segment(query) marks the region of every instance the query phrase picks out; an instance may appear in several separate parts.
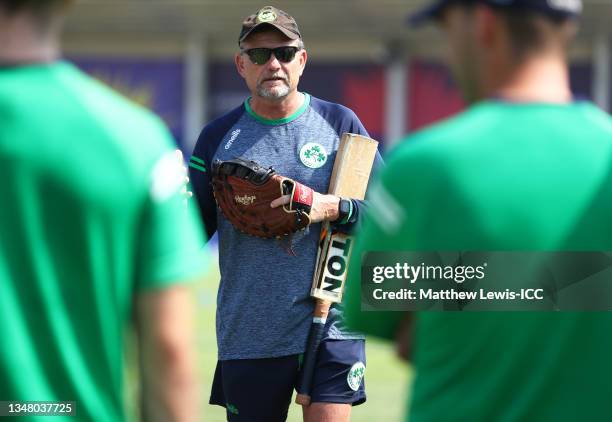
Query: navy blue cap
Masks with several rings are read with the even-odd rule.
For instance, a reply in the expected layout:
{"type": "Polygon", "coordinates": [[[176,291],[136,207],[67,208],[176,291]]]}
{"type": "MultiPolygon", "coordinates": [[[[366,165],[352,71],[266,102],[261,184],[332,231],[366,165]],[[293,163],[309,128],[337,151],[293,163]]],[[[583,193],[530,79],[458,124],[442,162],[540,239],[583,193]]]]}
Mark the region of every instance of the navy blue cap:
{"type": "Polygon", "coordinates": [[[418,25],[430,20],[439,18],[444,8],[453,3],[481,3],[489,5],[493,7],[528,10],[555,17],[562,18],[573,18],[579,16],[583,8],[582,0],[436,0],[424,8],[411,15],[408,20],[411,25],[418,25]]]}

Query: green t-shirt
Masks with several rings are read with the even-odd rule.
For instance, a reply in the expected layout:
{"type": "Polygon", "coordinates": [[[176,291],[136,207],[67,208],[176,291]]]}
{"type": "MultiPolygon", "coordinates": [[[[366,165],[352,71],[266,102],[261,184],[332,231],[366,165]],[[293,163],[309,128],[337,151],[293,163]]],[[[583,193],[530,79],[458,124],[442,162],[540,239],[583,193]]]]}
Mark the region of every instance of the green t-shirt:
{"type": "MultiPolygon", "coordinates": [[[[364,250],[517,251],[612,251],[612,123],[609,116],[587,102],[564,105],[508,103],[487,100],[452,119],[410,136],[391,153],[371,195],[371,213],[364,225],[352,256],[359,257],[364,250]]],[[[409,421],[547,421],[612,420],[610,394],[612,387],[612,313],[581,313],[421,312],[414,314],[413,359],[416,375],[409,414],[409,421]]],[[[387,338],[393,337],[401,312],[360,312],[359,265],[352,265],[347,286],[345,316],[350,327],[387,338]]]]}
{"type": "Polygon", "coordinates": [[[170,283],[198,276],[203,269],[201,227],[195,213],[184,208],[180,191],[182,178],[170,135],[160,120],[86,76],[68,63],[59,62],[51,64],[0,68],[0,246],[0,319],[2,323],[2,345],[0,349],[0,400],[75,401],[78,420],[123,421],[123,334],[131,315],[133,295],[139,290],[165,288],[170,283]]]}

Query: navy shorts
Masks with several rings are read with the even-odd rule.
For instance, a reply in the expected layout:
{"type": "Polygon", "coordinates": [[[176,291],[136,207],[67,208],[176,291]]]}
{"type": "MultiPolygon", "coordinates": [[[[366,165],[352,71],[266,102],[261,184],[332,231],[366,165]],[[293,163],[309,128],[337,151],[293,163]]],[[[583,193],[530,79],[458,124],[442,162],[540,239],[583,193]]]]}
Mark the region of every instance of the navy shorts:
{"type": "MultiPolygon", "coordinates": [[[[292,355],[277,358],[218,361],[214,377],[210,400],[210,404],[227,407],[227,421],[256,422],[277,422],[285,421],[292,398],[293,391],[300,375],[301,355],[292,355]]],[[[358,405],[366,401],[365,386],[363,377],[365,369],[365,340],[341,340],[325,339],[320,346],[311,395],[312,402],[343,403],[358,405]]]]}

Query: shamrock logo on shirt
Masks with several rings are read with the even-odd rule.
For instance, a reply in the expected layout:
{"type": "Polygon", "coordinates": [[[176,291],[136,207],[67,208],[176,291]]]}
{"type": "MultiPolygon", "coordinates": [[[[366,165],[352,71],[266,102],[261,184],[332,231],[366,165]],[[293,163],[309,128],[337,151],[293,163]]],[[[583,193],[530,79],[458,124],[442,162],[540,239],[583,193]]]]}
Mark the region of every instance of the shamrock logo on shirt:
{"type": "Polygon", "coordinates": [[[326,163],[327,159],[327,153],[324,147],[317,143],[311,142],[306,144],[301,148],[300,153],[300,159],[303,164],[307,167],[312,168],[320,168],[326,163]]]}

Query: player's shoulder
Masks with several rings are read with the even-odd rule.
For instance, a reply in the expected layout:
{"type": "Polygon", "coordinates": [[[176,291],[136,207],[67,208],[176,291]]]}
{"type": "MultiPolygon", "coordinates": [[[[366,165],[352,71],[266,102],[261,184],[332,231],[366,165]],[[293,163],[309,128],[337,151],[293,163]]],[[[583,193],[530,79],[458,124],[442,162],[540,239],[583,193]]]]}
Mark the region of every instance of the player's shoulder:
{"type": "Polygon", "coordinates": [[[458,157],[464,157],[470,154],[470,148],[477,148],[477,142],[473,142],[474,138],[482,139],[482,126],[475,122],[486,122],[480,116],[481,111],[471,108],[465,111],[417,131],[402,139],[385,153],[385,166],[383,171],[386,176],[393,175],[392,179],[398,179],[397,175],[408,178],[438,180],[447,179],[453,171],[458,157]]]}
{"type": "Polygon", "coordinates": [[[148,109],[117,92],[98,80],[87,75],[72,65],[66,65],[65,70],[65,84],[72,88],[73,95],[81,105],[85,114],[96,123],[102,137],[129,155],[147,156],[149,151],[153,156],[174,146],[174,141],[167,127],[161,118],[148,109]]]}
{"type": "MultiPolygon", "coordinates": [[[[531,103],[518,104],[509,102],[489,100],[481,102],[454,116],[418,131],[405,139],[415,144],[425,143],[434,151],[439,145],[449,149],[456,145],[464,149],[469,149],[470,145],[477,147],[482,138],[491,138],[491,134],[499,133],[522,122],[530,123],[538,120],[547,128],[552,127],[547,121],[554,119],[554,128],[558,128],[563,126],[574,127],[578,126],[583,130],[597,131],[610,133],[612,129],[612,119],[610,115],[588,101],[578,101],[568,104],[560,105],[537,103],[531,103]]],[[[529,127],[530,132],[534,132],[535,128],[529,127]]]]}
{"type": "Polygon", "coordinates": [[[327,101],[315,97],[311,97],[310,104],[311,109],[322,117],[335,131],[339,136],[346,132],[360,134],[365,136],[369,136],[365,128],[355,113],[349,108],[340,104],[327,101]]]}
{"type": "Polygon", "coordinates": [[[612,116],[594,104],[588,101],[580,101],[575,104],[576,109],[580,110],[580,114],[590,123],[590,127],[595,130],[600,131],[605,134],[608,135],[612,134],[612,116]]]}
{"type": "Polygon", "coordinates": [[[247,112],[243,103],[233,109],[214,119],[208,123],[203,127],[202,132],[211,135],[225,130],[226,131],[234,125],[242,116],[247,112]]]}
{"type": "Polygon", "coordinates": [[[328,118],[345,119],[357,119],[356,114],[349,108],[343,105],[336,103],[324,100],[313,96],[311,96],[310,104],[313,109],[324,117],[328,118]]]}
{"type": "Polygon", "coordinates": [[[246,112],[246,109],[243,102],[242,104],[228,112],[214,119],[204,126],[198,138],[195,146],[194,155],[201,157],[202,159],[208,156],[215,151],[225,136],[230,130],[240,119],[246,112]]]}
{"type": "Polygon", "coordinates": [[[427,155],[435,156],[448,154],[449,148],[465,139],[470,139],[475,130],[480,130],[474,122],[482,119],[471,109],[470,109],[418,130],[402,139],[390,152],[393,155],[405,156],[420,155],[420,156],[427,155]]]}
{"type": "Polygon", "coordinates": [[[91,138],[98,140],[90,143],[93,149],[96,145],[103,145],[96,156],[96,160],[100,162],[111,162],[116,166],[120,166],[115,157],[121,157],[121,168],[129,174],[138,175],[149,172],[151,167],[162,157],[169,156],[177,146],[168,128],[161,118],[149,110],[125,97],[99,81],[85,74],[73,66],[69,66],[66,71],[66,84],[72,88],[74,97],[79,101],[83,109],[81,118],[90,119],[93,124],[88,126],[91,134],[91,138]]]}
{"type": "Polygon", "coordinates": [[[78,89],[77,93],[86,104],[90,107],[98,105],[99,110],[103,108],[106,112],[101,116],[113,116],[117,117],[113,124],[130,125],[146,125],[158,127],[161,122],[157,116],[145,107],[133,101],[100,81],[85,74],[75,67],[69,65],[65,70],[72,79],[74,86],[78,89]]]}
{"type": "Polygon", "coordinates": [[[503,117],[490,108],[488,104],[482,103],[471,107],[461,112],[417,131],[411,137],[412,140],[421,142],[421,140],[426,141],[439,142],[451,144],[456,141],[462,139],[471,139],[475,133],[481,132],[486,127],[490,126],[503,117]]]}

